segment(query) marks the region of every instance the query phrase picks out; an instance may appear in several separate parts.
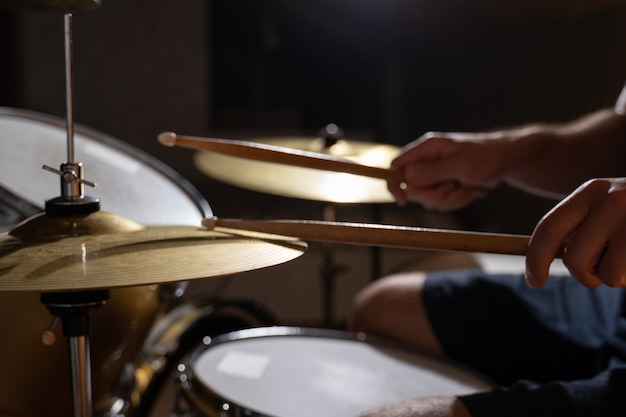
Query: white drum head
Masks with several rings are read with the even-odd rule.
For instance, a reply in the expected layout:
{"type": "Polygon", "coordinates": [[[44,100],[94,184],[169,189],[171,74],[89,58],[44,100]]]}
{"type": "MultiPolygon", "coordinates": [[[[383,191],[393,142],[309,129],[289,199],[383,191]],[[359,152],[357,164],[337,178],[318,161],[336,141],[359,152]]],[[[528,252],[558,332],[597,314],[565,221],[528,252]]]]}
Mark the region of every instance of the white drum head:
{"type": "Polygon", "coordinates": [[[215,344],[196,354],[192,362],[193,378],[191,384],[201,384],[205,392],[212,392],[223,400],[226,408],[238,407],[263,416],[286,417],[334,417],[356,416],[372,408],[413,398],[437,395],[462,395],[489,389],[491,385],[483,378],[451,364],[415,354],[395,345],[360,341],[355,336],[340,332],[293,328],[266,328],[235,332],[232,340],[215,344]]]}
{"type": "Polygon", "coordinates": [[[77,125],[74,140],[76,161],[67,161],[67,134],[64,120],[43,114],[16,109],[0,108],[0,185],[34,205],[44,207],[45,201],[60,196],[60,177],[42,169],[43,164],[58,169],[63,162],[80,162],[84,165],[85,179],[98,183],[96,188],[85,187],[85,194],[100,199],[102,209],[146,225],[200,225],[203,217],[212,215],[209,205],[187,181],[163,163],[125,143],[96,131],[77,125]]]}

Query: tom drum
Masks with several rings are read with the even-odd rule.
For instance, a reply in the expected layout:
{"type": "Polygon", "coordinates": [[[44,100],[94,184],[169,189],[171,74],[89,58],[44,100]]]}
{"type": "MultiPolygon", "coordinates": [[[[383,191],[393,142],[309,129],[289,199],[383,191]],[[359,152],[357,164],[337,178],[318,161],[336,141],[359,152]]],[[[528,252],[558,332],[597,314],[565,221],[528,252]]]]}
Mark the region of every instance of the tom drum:
{"type": "Polygon", "coordinates": [[[266,327],[233,332],[207,341],[205,346],[196,351],[185,371],[180,374],[182,398],[182,404],[199,415],[215,416],[330,417],[355,417],[368,409],[412,398],[436,395],[461,395],[489,389],[492,385],[488,380],[456,365],[426,356],[421,356],[403,346],[379,339],[338,331],[292,327],[266,327]]]}

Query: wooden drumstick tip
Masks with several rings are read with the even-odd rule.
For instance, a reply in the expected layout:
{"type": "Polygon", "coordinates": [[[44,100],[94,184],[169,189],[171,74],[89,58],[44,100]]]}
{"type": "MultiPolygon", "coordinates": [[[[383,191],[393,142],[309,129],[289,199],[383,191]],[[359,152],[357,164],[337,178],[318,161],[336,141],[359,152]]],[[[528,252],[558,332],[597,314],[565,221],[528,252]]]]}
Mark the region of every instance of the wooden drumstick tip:
{"type": "Polygon", "coordinates": [[[173,132],[163,132],[158,135],[158,141],[163,145],[169,147],[174,147],[176,144],[176,139],[177,135],[173,132]]]}
{"type": "Polygon", "coordinates": [[[215,216],[211,217],[207,217],[202,219],[202,225],[207,228],[207,229],[212,230],[216,227],[217,221],[217,217],[215,216]]]}

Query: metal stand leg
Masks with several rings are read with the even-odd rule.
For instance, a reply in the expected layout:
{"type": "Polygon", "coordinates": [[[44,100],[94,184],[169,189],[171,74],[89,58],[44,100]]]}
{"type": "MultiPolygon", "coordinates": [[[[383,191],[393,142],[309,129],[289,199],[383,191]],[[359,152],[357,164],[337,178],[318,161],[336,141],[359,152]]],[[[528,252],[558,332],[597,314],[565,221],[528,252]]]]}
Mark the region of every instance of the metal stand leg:
{"type": "Polygon", "coordinates": [[[91,323],[91,311],[96,308],[101,307],[109,297],[108,289],[96,291],[63,293],[48,293],[42,294],[41,299],[53,316],[60,318],[63,324],[63,332],[68,341],[68,348],[70,367],[70,374],[72,389],[73,417],[93,417],[91,382],[91,368],[89,338],[91,323]]]}
{"type": "Polygon", "coordinates": [[[92,404],[90,356],[90,352],[88,336],[82,336],[78,337],[68,337],[71,370],[72,392],[72,397],[74,405],[73,414],[76,417],[87,417],[93,415],[92,404]]]}
{"type": "MultiPolygon", "coordinates": [[[[329,328],[333,328],[334,324],[334,301],[335,283],[337,274],[344,269],[337,266],[334,257],[334,247],[336,246],[331,243],[323,243],[322,249],[323,253],[322,263],[320,271],[322,286],[322,316],[325,327],[329,328]]],[[[323,217],[324,221],[336,221],[336,213],[334,205],[327,205],[324,209],[324,213],[323,217]]]]}

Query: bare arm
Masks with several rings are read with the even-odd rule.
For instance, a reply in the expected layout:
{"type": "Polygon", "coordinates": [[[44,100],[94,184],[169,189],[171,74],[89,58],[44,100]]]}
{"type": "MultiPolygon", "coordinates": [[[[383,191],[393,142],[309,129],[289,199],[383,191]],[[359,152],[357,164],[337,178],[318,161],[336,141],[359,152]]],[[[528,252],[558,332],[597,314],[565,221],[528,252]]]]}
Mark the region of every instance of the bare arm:
{"type": "Polygon", "coordinates": [[[535,193],[552,195],[561,197],[571,192],[579,185],[589,179],[599,177],[613,177],[626,175],[626,166],[623,158],[626,153],[626,117],[611,109],[605,109],[588,115],[569,123],[560,125],[540,125],[528,128],[526,132],[522,131],[512,145],[516,155],[505,169],[503,177],[506,182],[518,187],[535,193]]]}
{"type": "Polygon", "coordinates": [[[412,200],[432,209],[449,210],[460,208],[504,182],[537,194],[554,197],[561,197],[572,191],[580,184],[588,179],[596,177],[612,177],[626,175],[626,167],[623,161],[626,154],[626,109],[622,112],[618,111],[621,100],[626,108],[626,93],[622,93],[614,109],[604,109],[565,124],[534,124],[511,129],[485,133],[449,133],[429,132],[405,147],[393,162],[394,168],[403,171],[404,183],[388,183],[389,188],[400,205],[412,200]]]}

